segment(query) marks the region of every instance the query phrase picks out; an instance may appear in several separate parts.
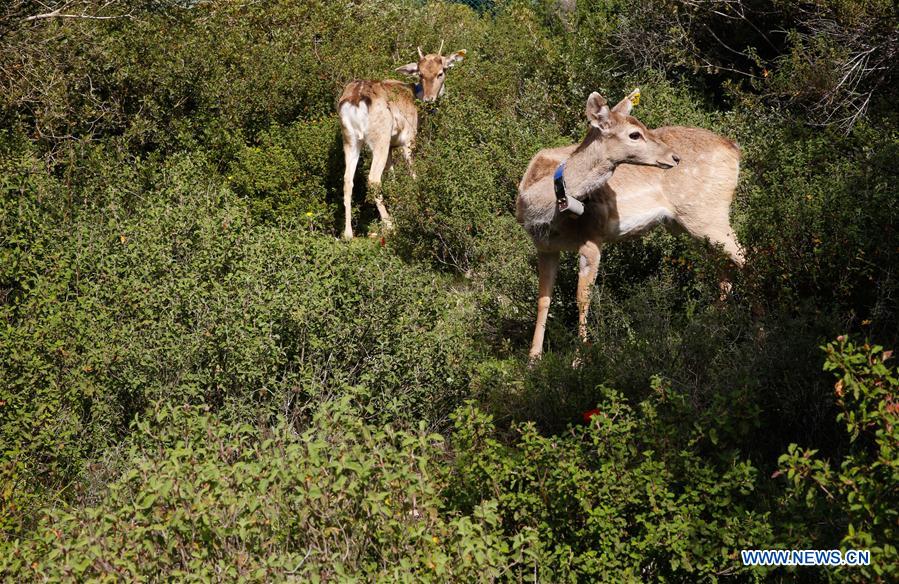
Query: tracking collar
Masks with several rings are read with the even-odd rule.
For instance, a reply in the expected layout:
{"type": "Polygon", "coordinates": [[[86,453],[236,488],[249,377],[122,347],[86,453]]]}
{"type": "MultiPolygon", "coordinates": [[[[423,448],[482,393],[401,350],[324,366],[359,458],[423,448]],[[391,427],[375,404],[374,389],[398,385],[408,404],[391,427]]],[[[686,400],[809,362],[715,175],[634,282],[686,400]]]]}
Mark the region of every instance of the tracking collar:
{"type": "Polygon", "coordinates": [[[584,210],[584,206],[582,202],[568,195],[566,192],[563,173],[564,175],[565,162],[562,162],[555,171],[553,178],[555,194],[558,210],[561,212],[568,211],[579,216],[583,214],[584,210]]]}

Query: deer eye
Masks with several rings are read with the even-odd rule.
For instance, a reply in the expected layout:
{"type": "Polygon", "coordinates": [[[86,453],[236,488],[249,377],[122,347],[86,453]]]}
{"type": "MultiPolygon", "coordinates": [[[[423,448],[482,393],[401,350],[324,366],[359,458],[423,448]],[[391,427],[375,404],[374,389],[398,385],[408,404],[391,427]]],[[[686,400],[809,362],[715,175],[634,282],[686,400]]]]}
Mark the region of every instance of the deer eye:
{"type": "Polygon", "coordinates": [[[642,135],[638,132],[632,132],[629,136],[629,138],[633,140],[637,140],[642,139],[642,135]]]}
{"type": "Polygon", "coordinates": [[[446,72],[442,71],[438,74],[438,77],[443,77],[445,73],[446,72]]]}

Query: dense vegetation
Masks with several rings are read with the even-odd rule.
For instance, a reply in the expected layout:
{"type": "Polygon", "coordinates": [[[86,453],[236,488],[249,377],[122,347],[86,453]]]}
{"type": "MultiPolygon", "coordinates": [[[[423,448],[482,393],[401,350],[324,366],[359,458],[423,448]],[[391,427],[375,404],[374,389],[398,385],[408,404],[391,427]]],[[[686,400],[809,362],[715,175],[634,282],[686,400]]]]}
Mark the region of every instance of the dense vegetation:
{"type": "MultiPolygon", "coordinates": [[[[217,579],[340,581],[895,581],[899,574],[899,383],[889,349],[899,343],[899,109],[887,89],[898,80],[899,28],[894,5],[886,0],[721,0],[424,2],[412,0],[209,1],[159,0],[41,2],[15,0],[0,8],[0,572],[9,581],[217,579]],[[537,293],[533,248],[512,217],[517,183],[533,152],[583,135],[583,99],[595,89],[615,100],[639,84],[643,98],[635,113],[648,125],[697,124],[739,141],[744,163],[732,218],[749,259],[728,303],[717,303],[720,252],[662,231],[605,249],[589,322],[592,345],[580,348],[575,333],[575,258],[567,257],[548,324],[549,351],[532,370],[525,362],[537,293]],[[342,85],[355,77],[382,77],[442,41],[469,56],[447,76],[448,95],[422,113],[414,181],[400,165],[383,186],[398,227],[387,237],[337,242],[343,164],[334,103],[342,85]],[[744,568],[740,548],[871,549],[873,565],[863,568],[744,568]]],[[[359,168],[355,210],[359,233],[378,230],[359,168]]]]}

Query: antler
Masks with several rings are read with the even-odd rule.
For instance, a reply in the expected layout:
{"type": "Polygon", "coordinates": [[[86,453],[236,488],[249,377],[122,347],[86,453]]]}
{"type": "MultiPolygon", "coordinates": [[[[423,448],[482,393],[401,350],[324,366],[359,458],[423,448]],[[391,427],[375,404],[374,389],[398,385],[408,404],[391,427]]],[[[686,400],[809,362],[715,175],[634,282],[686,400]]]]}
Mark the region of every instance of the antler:
{"type": "Polygon", "coordinates": [[[419,58],[422,59],[424,58],[424,56],[423,52],[420,46],[417,47],[419,58]]]}
{"type": "Polygon", "coordinates": [[[441,42],[440,47],[438,50],[438,56],[442,56],[442,51],[444,44],[444,39],[441,39],[441,42]]]}

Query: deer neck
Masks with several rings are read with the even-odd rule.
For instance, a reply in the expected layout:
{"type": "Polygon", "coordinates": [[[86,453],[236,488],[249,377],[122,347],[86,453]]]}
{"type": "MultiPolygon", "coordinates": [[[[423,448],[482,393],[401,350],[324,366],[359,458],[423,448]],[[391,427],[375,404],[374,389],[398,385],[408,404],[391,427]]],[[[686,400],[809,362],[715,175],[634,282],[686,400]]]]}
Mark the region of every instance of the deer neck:
{"type": "Polygon", "coordinates": [[[565,162],[563,173],[566,190],[570,196],[582,200],[603,187],[611,177],[617,165],[606,155],[606,146],[598,129],[591,128],[587,136],[574,152],[565,162]]]}

